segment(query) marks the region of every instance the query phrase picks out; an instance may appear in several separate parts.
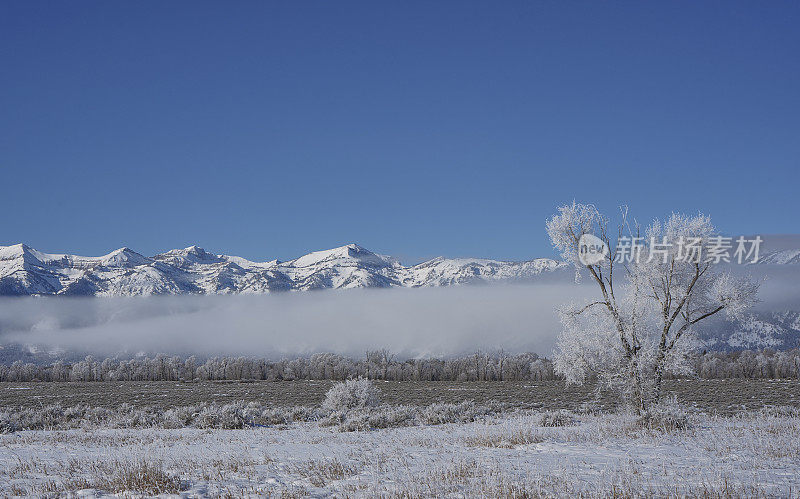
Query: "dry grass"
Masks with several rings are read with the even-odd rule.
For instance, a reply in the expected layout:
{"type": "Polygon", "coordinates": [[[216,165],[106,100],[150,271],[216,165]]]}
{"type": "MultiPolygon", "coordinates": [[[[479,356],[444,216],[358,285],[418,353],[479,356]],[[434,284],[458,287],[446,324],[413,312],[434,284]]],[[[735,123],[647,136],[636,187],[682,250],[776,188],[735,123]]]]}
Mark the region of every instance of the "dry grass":
{"type": "Polygon", "coordinates": [[[311,460],[294,464],[290,467],[292,472],[308,480],[314,487],[323,487],[334,481],[342,480],[357,474],[361,471],[357,466],[349,464],[344,464],[336,458],[333,459],[311,460]]]}
{"type": "MultiPolygon", "coordinates": [[[[677,498],[694,497],[712,499],[795,497],[798,491],[789,489],[779,493],[756,482],[746,484],[736,483],[724,477],[717,483],[706,482],[698,484],[659,485],[650,483],[639,475],[640,471],[632,464],[616,469],[599,484],[587,484],[575,479],[569,472],[539,474],[534,470],[522,477],[514,476],[497,466],[472,460],[457,462],[449,466],[433,469],[421,476],[412,478],[387,492],[381,492],[380,497],[405,498],[465,497],[486,497],[515,499],[564,497],[587,498],[642,498],[646,497],[677,498]]],[[[369,490],[368,495],[377,491],[369,490]]]]}
{"type": "Polygon", "coordinates": [[[464,444],[470,447],[509,448],[514,448],[521,445],[529,445],[543,442],[545,440],[543,436],[531,430],[520,429],[517,429],[506,432],[494,432],[478,435],[472,435],[464,438],[464,444]]]}
{"type": "Polygon", "coordinates": [[[544,427],[557,427],[572,426],[577,423],[576,418],[571,414],[563,410],[558,411],[549,411],[542,414],[539,421],[539,424],[544,427]]]}
{"type": "Polygon", "coordinates": [[[95,478],[94,488],[118,493],[128,491],[132,491],[150,495],[169,494],[174,494],[183,490],[181,480],[177,477],[164,471],[160,463],[155,463],[144,461],[140,461],[132,465],[127,464],[123,467],[118,465],[103,471],[102,475],[95,478]]]}
{"type": "Polygon", "coordinates": [[[248,430],[140,429],[37,431],[0,436],[0,495],[57,496],[87,488],[108,492],[151,495],[189,490],[184,494],[218,497],[306,497],[310,495],[352,497],[705,497],[709,498],[799,496],[800,477],[800,414],[775,409],[769,413],[750,413],[733,417],[694,415],[689,430],[667,430],[643,426],[634,414],[572,414],[572,426],[542,426],[542,413],[522,411],[484,418],[474,422],[345,433],[310,422],[289,424],[285,430],[258,428],[248,430]],[[114,457],[101,462],[101,454],[114,457]]]}
{"type": "Polygon", "coordinates": [[[81,489],[95,489],[109,493],[133,493],[149,495],[176,494],[186,489],[188,485],[177,476],[166,471],[161,462],[144,460],[128,461],[84,461],[72,459],[67,462],[54,465],[45,465],[34,460],[23,462],[14,470],[10,470],[8,476],[16,478],[26,478],[32,475],[49,476],[28,489],[18,485],[14,485],[11,492],[15,495],[61,495],[81,489]]]}

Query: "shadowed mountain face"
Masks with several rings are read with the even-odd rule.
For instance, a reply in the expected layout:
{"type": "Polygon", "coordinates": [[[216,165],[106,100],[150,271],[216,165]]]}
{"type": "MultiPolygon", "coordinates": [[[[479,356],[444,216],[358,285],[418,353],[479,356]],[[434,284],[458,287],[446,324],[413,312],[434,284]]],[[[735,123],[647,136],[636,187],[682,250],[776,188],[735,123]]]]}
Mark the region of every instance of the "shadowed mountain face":
{"type": "Polygon", "coordinates": [[[549,274],[550,278],[569,275],[568,265],[555,260],[544,258],[521,262],[511,262],[481,259],[454,259],[438,258],[413,266],[402,266],[396,258],[376,254],[355,244],[311,253],[290,261],[253,262],[239,257],[212,254],[196,246],[173,250],[148,258],[128,248],[122,248],[100,257],[88,257],[60,254],[45,254],[23,244],[0,247],[0,295],[129,296],[144,295],[266,293],[275,291],[391,287],[423,287],[481,283],[493,281],[532,281],[549,274]]]}

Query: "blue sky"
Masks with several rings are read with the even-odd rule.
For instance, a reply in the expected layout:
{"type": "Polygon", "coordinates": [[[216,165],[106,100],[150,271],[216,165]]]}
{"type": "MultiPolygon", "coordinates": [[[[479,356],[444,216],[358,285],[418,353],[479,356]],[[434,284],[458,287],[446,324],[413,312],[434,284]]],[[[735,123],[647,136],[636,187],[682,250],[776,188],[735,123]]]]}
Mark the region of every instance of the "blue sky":
{"type": "Polygon", "coordinates": [[[4,2],[0,8],[0,185],[0,244],[25,242],[44,251],[101,254],[126,245],[146,254],[197,243],[211,250],[257,259],[287,258],[351,242],[413,261],[437,255],[522,259],[553,254],[543,224],[561,202],[589,201],[612,213],[623,202],[643,221],[677,211],[709,213],[725,233],[799,233],[797,194],[800,181],[800,7],[796,2],[194,2],[86,2],[4,2]]]}

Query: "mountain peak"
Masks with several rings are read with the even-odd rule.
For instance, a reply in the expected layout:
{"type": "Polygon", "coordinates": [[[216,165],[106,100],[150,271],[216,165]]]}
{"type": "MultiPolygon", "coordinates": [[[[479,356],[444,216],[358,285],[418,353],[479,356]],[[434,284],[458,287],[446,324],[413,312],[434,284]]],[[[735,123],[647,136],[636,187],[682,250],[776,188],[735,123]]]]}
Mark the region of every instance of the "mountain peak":
{"type": "Polygon", "coordinates": [[[22,252],[30,250],[30,247],[23,243],[17,243],[12,245],[4,246],[0,246],[0,254],[9,254],[7,255],[15,254],[20,255],[22,252]]]}
{"type": "Polygon", "coordinates": [[[127,247],[122,247],[98,258],[100,264],[109,267],[130,267],[149,264],[152,260],[127,247]]]}
{"type": "Polygon", "coordinates": [[[368,265],[377,266],[391,266],[390,262],[383,258],[355,243],[345,245],[327,250],[316,251],[300,257],[287,263],[297,267],[307,267],[317,265],[326,262],[332,264],[334,263],[357,262],[368,265]]]}
{"type": "Polygon", "coordinates": [[[30,247],[23,243],[18,243],[13,245],[5,246],[0,246],[0,260],[12,260],[20,258],[29,255],[33,258],[33,252],[30,247]]]}
{"type": "Polygon", "coordinates": [[[202,248],[196,245],[192,245],[182,249],[174,249],[155,256],[154,259],[161,261],[180,267],[190,266],[194,264],[209,264],[222,262],[224,259],[217,255],[208,252],[202,248]]]}
{"type": "MultiPolygon", "coordinates": [[[[27,294],[115,296],[166,294],[199,294],[266,293],[285,290],[338,289],[388,287],[425,287],[501,281],[527,281],[568,266],[551,260],[533,260],[525,262],[509,262],[481,259],[448,259],[440,257],[415,266],[404,266],[397,259],[375,253],[356,243],[349,243],[342,246],[314,252],[286,262],[252,262],[239,257],[213,254],[196,245],[171,250],[148,258],[127,247],[117,249],[103,256],[87,257],[65,254],[45,254],[22,244],[0,247],[0,294],[27,294]]],[[[567,272],[565,277],[571,281],[572,274],[567,272]]]]}
{"type": "Polygon", "coordinates": [[[221,261],[219,256],[213,253],[208,252],[203,248],[197,245],[193,245],[184,249],[187,256],[193,257],[199,261],[221,261]]]}

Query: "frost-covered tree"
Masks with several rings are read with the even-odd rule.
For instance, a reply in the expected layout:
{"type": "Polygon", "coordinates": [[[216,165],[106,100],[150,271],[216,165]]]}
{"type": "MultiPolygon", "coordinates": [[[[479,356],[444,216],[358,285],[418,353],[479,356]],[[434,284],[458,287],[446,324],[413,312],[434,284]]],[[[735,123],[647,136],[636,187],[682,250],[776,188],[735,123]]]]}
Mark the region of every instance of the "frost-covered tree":
{"type": "Polygon", "coordinates": [[[637,223],[630,223],[624,207],[612,242],[608,219],[593,206],[574,203],[558,208],[558,214],[547,221],[547,230],[553,244],[565,260],[575,263],[576,279],[585,274],[598,288],[598,299],[580,304],[571,304],[559,310],[564,328],[558,337],[553,367],[571,383],[582,383],[590,376],[595,376],[608,386],[618,390],[641,411],[659,402],[664,374],[687,374],[692,366],[687,357],[694,345],[694,328],[701,321],[721,312],[737,319],[754,302],[758,287],[757,283],[720,270],[702,250],[718,237],[709,217],[703,215],[689,216],[674,214],[665,222],[654,221],[643,234],[637,223]],[[598,261],[581,262],[581,237],[585,234],[595,235],[607,248],[598,261]]]}

